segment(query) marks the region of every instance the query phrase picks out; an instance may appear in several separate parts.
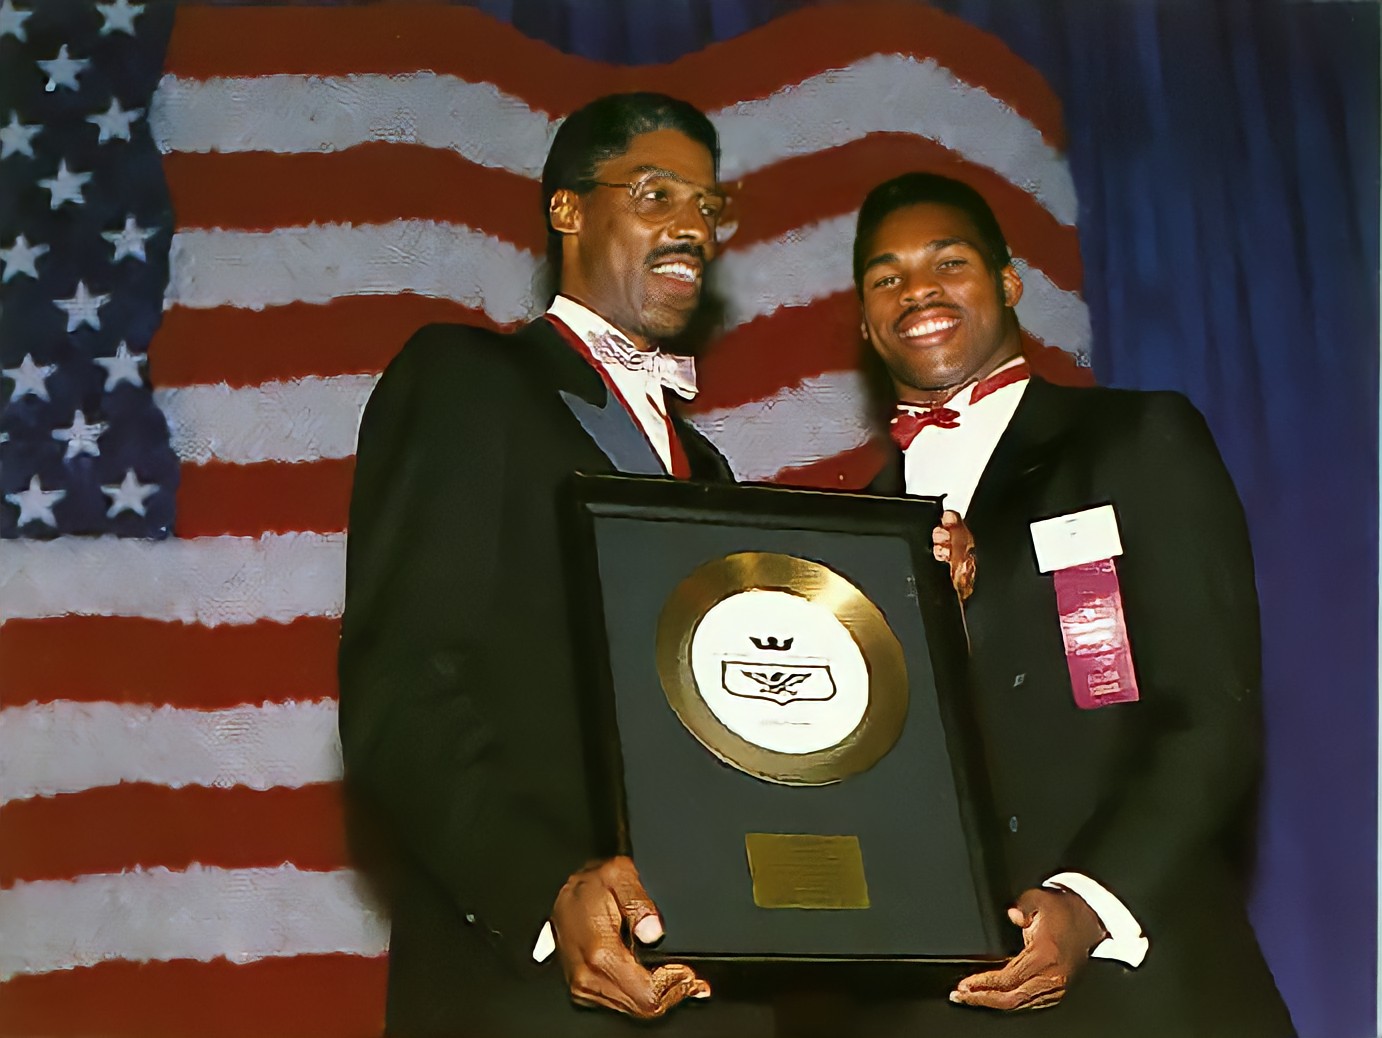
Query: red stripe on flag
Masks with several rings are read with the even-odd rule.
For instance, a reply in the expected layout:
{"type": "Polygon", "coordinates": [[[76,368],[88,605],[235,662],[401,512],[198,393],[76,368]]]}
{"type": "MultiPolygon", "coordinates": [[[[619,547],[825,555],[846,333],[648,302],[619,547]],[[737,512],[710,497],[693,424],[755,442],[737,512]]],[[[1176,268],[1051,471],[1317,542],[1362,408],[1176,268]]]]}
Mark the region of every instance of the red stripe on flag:
{"type": "Polygon", "coordinates": [[[183,464],[177,493],[176,534],[181,537],[225,535],[256,536],[266,532],[279,533],[300,531],[337,532],[346,528],[353,475],[353,457],[299,463],[267,462],[243,465],[212,461],[203,465],[183,464]]]}
{"type": "MultiPolygon", "coordinates": [[[[164,166],[180,228],[216,228],[257,231],[311,224],[377,224],[405,218],[466,225],[538,255],[546,248],[539,184],[527,178],[471,163],[450,152],[416,145],[370,143],[332,154],[217,153],[213,154],[174,153],[165,157],[164,166]]],[[[1045,272],[1060,288],[1080,290],[1081,270],[1077,231],[1060,223],[1030,195],[1000,175],[932,141],[906,134],[876,134],[836,148],[780,161],[730,186],[740,223],[726,249],[739,250],[829,218],[854,213],[870,188],[900,173],[919,169],[941,173],[969,182],[990,202],[1015,252],[1045,272]]]]}
{"type": "Polygon", "coordinates": [[[1047,381],[1062,385],[1079,386],[1094,386],[1096,382],[1092,368],[1079,366],[1075,357],[1065,350],[1042,342],[1024,330],[1021,334],[1022,342],[1022,351],[1034,373],[1047,381]]]}
{"type": "Polygon", "coordinates": [[[742,221],[729,243],[732,248],[779,237],[802,226],[839,215],[856,213],[868,191],[890,178],[911,171],[933,172],[962,180],[980,192],[992,208],[1013,251],[1046,274],[1058,287],[1073,292],[1082,288],[1082,268],[1077,229],[1062,224],[1024,190],[998,174],[934,142],[908,134],[876,134],[827,151],[785,159],[730,186],[734,205],[742,221]]]}
{"type": "Polygon", "coordinates": [[[473,163],[450,151],[412,144],[365,143],[337,153],[278,154],[266,152],[224,153],[171,153],[162,162],[179,228],[216,228],[263,231],[277,227],[335,223],[366,224],[412,219],[457,223],[479,230],[537,254],[546,249],[540,186],[535,180],[473,163]]]}
{"type": "Polygon", "coordinates": [[[715,341],[697,362],[699,391],[691,413],[734,406],[773,395],[802,380],[828,371],[851,370],[858,366],[862,349],[859,307],[853,292],[840,292],[806,306],[785,307],[733,329],[715,341]]]}
{"type": "Polygon", "coordinates": [[[205,309],[177,307],[167,311],[149,347],[150,379],[158,388],[224,382],[233,387],[312,376],[380,372],[418,328],[432,322],[457,322],[492,328],[499,327],[482,312],[451,301],[408,294],[376,296],[344,297],[323,305],[294,303],[258,311],[228,307],[205,309]]]}
{"type": "Polygon", "coordinates": [[[179,872],[196,863],[226,868],[274,868],[287,861],[304,870],[329,871],[349,866],[341,788],[337,782],[262,790],[189,786],[178,789],[146,783],[125,783],[73,793],[11,801],[0,807],[0,887],[21,881],[69,879],[78,875],[118,873],[134,867],[163,867],[179,872]]]}
{"type": "Polygon", "coordinates": [[[259,8],[182,7],[179,11],[164,70],[188,78],[282,74],[341,75],[352,73],[400,74],[425,69],[475,82],[491,82],[540,111],[563,114],[602,94],[638,89],[657,90],[687,99],[707,112],[766,95],[828,69],[838,69],[883,50],[934,59],[965,81],[983,89],[1030,121],[1057,150],[1064,149],[1065,135],[1059,100],[1037,70],[1018,59],[1000,39],[945,13],[919,6],[840,4],[802,10],[777,18],[763,27],[660,66],[632,68],[602,64],[563,53],[481,13],[463,7],[441,6],[412,10],[402,19],[393,4],[326,10],[303,7],[259,8]]]}
{"type": "MultiPolygon", "coordinates": [[[[861,334],[859,305],[852,292],[837,293],[806,307],[785,307],[730,331],[711,345],[697,363],[701,391],[688,411],[694,414],[742,404],[773,395],[798,382],[828,372],[854,370],[874,363],[861,334]]],[[[1051,382],[1068,385],[1095,385],[1092,370],[1078,366],[1074,355],[1056,346],[1048,345],[1023,330],[1023,350],[1036,373],[1051,382]]],[[[882,393],[891,392],[884,383],[882,393]]]]}
{"type": "Polygon", "coordinates": [[[383,1032],[387,959],[344,955],[303,955],[237,965],[223,959],[205,963],[184,960],[144,963],[113,961],[90,967],[15,978],[0,986],[0,1034],[30,1038],[329,1038],[377,1038],[383,1032]]]}
{"type": "Polygon", "coordinates": [[[859,490],[865,488],[879,472],[886,462],[890,447],[883,439],[875,439],[853,449],[811,464],[785,469],[772,478],[773,483],[790,486],[840,490],[859,490]]]}
{"type": "Polygon", "coordinates": [[[316,700],[336,697],[336,658],[340,620],[305,616],[285,625],[265,620],[252,624],[211,627],[130,617],[71,616],[10,620],[0,627],[0,672],[4,673],[3,705],[10,706],[58,700],[95,701],[215,709],[289,699],[316,700]]]}

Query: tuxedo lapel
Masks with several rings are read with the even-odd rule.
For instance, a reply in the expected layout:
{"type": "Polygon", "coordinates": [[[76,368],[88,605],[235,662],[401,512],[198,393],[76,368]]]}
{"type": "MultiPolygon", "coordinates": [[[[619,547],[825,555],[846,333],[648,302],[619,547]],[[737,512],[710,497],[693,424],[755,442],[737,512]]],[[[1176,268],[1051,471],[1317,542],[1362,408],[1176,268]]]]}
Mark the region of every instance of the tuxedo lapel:
{"type": "Polygon", "coordinates": [[[536,368],[585,433],[618,472],[643,475],[663,475],[666,470],[637,422],[608,390],[598,372],[570,346],[548,320],[539,318],[517,333],[532,350],[536,368]]]}
{"type": "Polygon", "coordinates": [[[971,529],[986,526],[993,517],[1024,506],[1025,489],[1040,485],[1043,476],[1061,454],[1055,447],[1064,437],[1072,418],[1072,411],[1062,404],[1062,389],[1040,379],[1033,377],[982,473],[965,518],[971,529]]]}

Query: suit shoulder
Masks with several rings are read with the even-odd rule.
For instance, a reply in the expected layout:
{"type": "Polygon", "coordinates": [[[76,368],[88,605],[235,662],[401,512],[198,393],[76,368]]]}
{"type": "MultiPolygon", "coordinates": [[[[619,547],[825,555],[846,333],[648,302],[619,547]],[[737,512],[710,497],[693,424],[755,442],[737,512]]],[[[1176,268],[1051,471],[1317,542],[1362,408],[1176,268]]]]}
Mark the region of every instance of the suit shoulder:
{"type": "Polygon", "coordinates": [[[433,323],[421,328],[411,336],[386,369],[383,377],[389,381],[437,380],[453,389],[486,387],[486,391],[521,381],[523,374],[521,336],[463,324],[433,323]]]}
{"type": "Polygon", "coordinates": [[[1193,434],[1208,430],[1203,415],[1183,393],[1170,390],[1138,390],[1104,387],[1075,387],[1050,385],[1049,390],[1062,404],[1083,421],[1096,424],[1106,431],[1125,430],[1134,434],[1166,429],[1193,434]]]}

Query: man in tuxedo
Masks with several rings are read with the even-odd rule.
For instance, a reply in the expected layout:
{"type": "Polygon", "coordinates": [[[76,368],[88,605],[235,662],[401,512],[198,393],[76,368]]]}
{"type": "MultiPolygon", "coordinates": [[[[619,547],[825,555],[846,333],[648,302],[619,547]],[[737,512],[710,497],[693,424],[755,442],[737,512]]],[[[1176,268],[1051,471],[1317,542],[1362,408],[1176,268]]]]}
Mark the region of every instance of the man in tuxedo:
{"type": "Polygon", "coordinates": [[[1023,286],[993,212],[971,187],[943,177],[915,172],[872,190],[860,212],[853,258],[864,335],[887,369],[899,404],[890,429],[899,449],[872,487],[881,494],[943,494],[973,532],[979,577],[967,605],[972,688],[1014,904],[1009,917],[1022,930],[1023,950],[1002,967],[966,977],[951,994],[946,1034],[1277,1036],[1293,1031],[1245,914],[1245,867],[1260,750],[1258,612],[1247,531],[1241,505],[1201,415],[1179,394],[1059,387],[1029,374],[1014,311],[1023,286]],[[1062,1003],[1049,1013],[1020,1012],[1062,1003]]]}
{"type": "MultiPolygon", "coordinates": [[[[350,519],[346,604],[340,653],[340,728],[349,791],[381,816],[402,853],[391,891],[392,929],[387,1015],[391,1035],[564,1035],[620,1033],[710,991],[685,965],[643,969],[624,940],[656,941],[663,925],[631,862],[598,845],[587,799],[576,655],[569,629],[561,489],[571,472],[621,472],[703,479],[728,479],[726,462],[668,403],[695,394],[693,364],[658,348],[685,327],[698,304],[723,202],[717,186],[718,141],[711,123],[691,105],[658,94],[603,97],[566,118],[555,137],[541,179],[552,258],[559,266],[559,293],[546,314],[512,335],[458,325],[430,325],[413,336],[384,374],[366,409],[360,431],[350,519]]],[[[672,1013],[662,1029],[675,1034],[754,1034],[764,1011],[714,1001],[672,1013]]]]}

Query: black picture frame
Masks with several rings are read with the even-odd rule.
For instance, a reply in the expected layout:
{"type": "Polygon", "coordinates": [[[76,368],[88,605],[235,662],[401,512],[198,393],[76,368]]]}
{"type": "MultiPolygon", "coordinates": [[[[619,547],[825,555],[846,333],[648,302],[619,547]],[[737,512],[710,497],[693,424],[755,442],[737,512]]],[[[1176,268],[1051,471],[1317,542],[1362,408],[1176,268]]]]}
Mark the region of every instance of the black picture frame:
{"type": "Polygon", "coordinates": [[[591,807],[607,853],[631,854],[666,923],[667,936],[646,960],[688,962],[718,980],[818,973],[876,977],[916,976],[912,968],[998,961],[1015,951],[1004,913],[1007,897],[979,732],[963,689],[967,648],[961,609],[946,568],[931,556],[931,531],[940,519],[939,498],[901,499],[766,486],[705,484],[618,475],[575,475],[567,487],[573,626],[582,654],[591,807]],[[868,770],[825,785],[781,785],[728,765],[695,739],[671,705],[659,676],[656,644],[658,619],[674,589],[698,568],[743,551],[806,559],[842,575],[882,611],[906,658],[908,707],[894,746],[868,770]],[[756,905],[742,837],[750,833],[801,833],[858,837],[871,899],[866,911],[756,905]]]}

